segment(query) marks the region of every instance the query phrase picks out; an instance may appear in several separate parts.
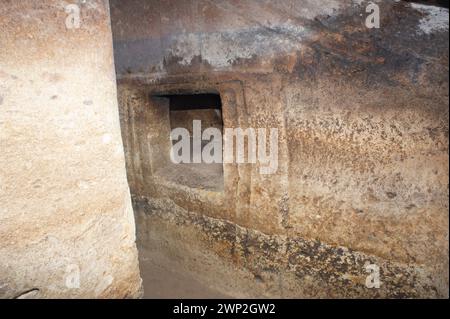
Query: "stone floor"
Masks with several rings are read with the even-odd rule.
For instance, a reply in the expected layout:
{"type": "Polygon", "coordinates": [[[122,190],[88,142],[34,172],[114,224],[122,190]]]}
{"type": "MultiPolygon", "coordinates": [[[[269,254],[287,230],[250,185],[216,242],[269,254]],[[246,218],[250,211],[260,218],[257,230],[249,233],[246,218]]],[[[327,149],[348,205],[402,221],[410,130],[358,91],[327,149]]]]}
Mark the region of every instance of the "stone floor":
{"type": "Polygon", "coordinates": [[[230,298],[230,297],[207,286],[195,278],[188,272],[181,270],[177,264],[166,259],[163,265],[160,259],[154,259],[147,255],[144,250],[140,255],[140,263],[141,275],[144,285],[144,298],[162,299],[169,298],[175,298],[179,299],[186,298],[200,298],[204,299],[213,298],[230,298]]]}

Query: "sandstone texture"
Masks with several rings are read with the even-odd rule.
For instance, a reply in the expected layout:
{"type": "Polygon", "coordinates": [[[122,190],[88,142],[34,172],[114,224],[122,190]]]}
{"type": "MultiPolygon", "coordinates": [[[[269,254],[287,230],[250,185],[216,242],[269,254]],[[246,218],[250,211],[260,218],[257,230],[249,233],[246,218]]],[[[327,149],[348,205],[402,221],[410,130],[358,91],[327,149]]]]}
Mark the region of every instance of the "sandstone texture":
{"type": "Polygon", "coordinates": [[[72,1],[49,0],[41,1],[20,1],[0,0],[0,298],[132,298],[141,296],[141,285],[135,241],[135,225],[126,175],[118,112],[109,9],[109,2],[104,0],[72,1]],[[66,8],[70,4],[76,4],[80,10],[79,28],[71,28],[67,21],[70,11],[66,8]]]}
{"type": "Polygon", "coordinates": [[[198,0],[125,1],[112,0],[111,10],[120,112],[128,175],[135,211],[141,258],[163,265],[170,263],[181,272],[188,272],[207,285],[228,296],[245,297],[329,297],[448,298],[448,30],[448,9],[399,1],[377,1],[381,18],[379,30],[365,27],[367,1],[254,1],[198,0]],[[170,129],[167,105],[153,97],[159,94],[220,93],[224,127],[279,128],[279,162],[276,174],[261,175],[257,164],[223,164],[223,190],[211,190],[176,182],[161,170],[167,161],[170,129]],[[381,288],[369,288],[365,285],[369,263],[380,268],[381,288]]]}

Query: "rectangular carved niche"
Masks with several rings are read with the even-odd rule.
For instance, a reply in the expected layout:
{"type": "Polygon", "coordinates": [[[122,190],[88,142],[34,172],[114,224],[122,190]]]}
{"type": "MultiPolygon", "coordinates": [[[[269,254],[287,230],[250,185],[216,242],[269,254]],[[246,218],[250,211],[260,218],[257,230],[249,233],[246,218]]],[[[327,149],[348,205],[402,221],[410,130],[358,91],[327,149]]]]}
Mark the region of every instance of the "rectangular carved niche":
{"type": "MultiPolygon", "coordinates": [[[[220,94],[210,93],[199,93],[191,94],[186,93],[180,94],[150,95],[154,103],[162,103],[169,108],[169,123],[160,123],[164,125],[169,125],[173,135],[172,142],[172,154],[176,149],[175,159],[180,159],[175,162],[170,156],[170,152],[165,154],[165,160],[161,162],[156,172],[159,176],[177,184],[184,185],[188,187],[216,191],[223,191],[223,165],[221,160],[222,156],[222,136],[223,126],[220,94]],[[221,134],[206,138],[201,133],[210,128],[214,129],[221,134]],[[208,159],[218,159],[212,163],[203,156],[208,151],[208,159]]],[[[167,116],[160,120],[167,121],[167,116]]]]}
{"type": "MultiPolygon", "coordinates": [[[[169,198],[182,208],[214,217],[235,220],[236,212],[245,216],[249,201],[250,173],[248,165],[213,163],[189,163],[173,164],[170,155],[172,147],[178,140],[172,141],[170,137],[171,131],[176,128],[186,129],[190,141],[190,159],[193,160],[193,120],[201,120],[201,131],[207,128],[215,128],[222,132],[227,128],[246,127],[248,119],[241,82],[235,81],[216,83],[195,82],[191,83],[151,84],[126,81],[118,84],[122,132],[127,158],[127,170],[131,191],[135,195],[153,198],[169,198]]],[[[200,146],[201,151],[211,140],[204,140],[200,146]]]]}

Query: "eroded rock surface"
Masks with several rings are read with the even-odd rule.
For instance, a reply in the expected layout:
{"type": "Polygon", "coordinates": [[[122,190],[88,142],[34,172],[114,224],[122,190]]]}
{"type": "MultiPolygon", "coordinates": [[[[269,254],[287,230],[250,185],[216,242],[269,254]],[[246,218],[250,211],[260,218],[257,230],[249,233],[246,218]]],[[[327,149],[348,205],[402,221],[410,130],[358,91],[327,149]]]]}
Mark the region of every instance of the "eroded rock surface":
{"type": "Polygon", "coordinates": [[[448,297],[448,9],[412,4],[402,1],[377,1],[381,14],[380,29],[365,27],[367,1],[211,1],[196,1],[134,1],[125,5],[122,1],[111,1],[116,67],[119,77],[119,103],[130,184],[136,210],[141,247],[152,252],[154,260],[184,260],[179,269],[203,269],[198,277],[228,295],[243,296],[340,297],[448,297]],[[261,176],[257,165],[224,164],[224,191],[215,192],[176,183],[157,173],[168,152],[167,141],[170,130],[166,108],[150,97],[155,93],[217,92],[221,95],[224,127],[277,127],[279,131],[279,160],[277,174],[261,176]],[[366,264],[376,264],[381,270],[381,289],[372,289],[365,286],[366,264]],[[251,289],[231,284],[223,275],[229,266],[220,266],[221,261],[228,263],[251,289]],[[215,260],[209,267],[203,266],[203,260],[215,260]]]}
{"type": "Polygon", "coordinates": [[[124,156],[119,124],[108,1],[98,0],[74,2],[80,7],[80,28],[67,28],[67,2],[57,0],[35,1],[16,1],[0,0],[0,248],[0,298],[128,298],[141,296],[141,286],[135,241],[135,226],[126,176],[124,156]]]}

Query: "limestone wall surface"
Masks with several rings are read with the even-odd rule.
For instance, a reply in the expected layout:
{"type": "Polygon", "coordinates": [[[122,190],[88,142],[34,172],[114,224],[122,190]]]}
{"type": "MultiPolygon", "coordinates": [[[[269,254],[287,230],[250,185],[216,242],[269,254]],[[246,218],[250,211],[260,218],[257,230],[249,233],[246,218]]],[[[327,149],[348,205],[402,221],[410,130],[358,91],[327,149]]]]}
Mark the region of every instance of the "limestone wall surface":
{"type": "Polygon", "coordinates": [[[448,297],[448,9],[399,1],[377,1],[380,11],[380,28],[368,29],[365,24],[367,1],[361,1],[213,1],[135,0],[125,2],[111,0],[111,7],[116,66],[119,78],[119,102],[130,184],[136,210],[140,241],[158,257],[166,250],[187,263],[184,269],[199,269],[193,256],[208,251],[246,271],[255,284],[254,290],[245,291],[215,277],[211,269],[202,277],[228,294],[251,296],[338,297],[448,297]],[[152,158],[162,156],[163,132],[169,131],[149,96],[154,92],[219,92],[222,98],[224,127],[276,127],[279,131],[278,171],[271,175],[260,175],[258,165],[224,164],[224,192],[210,192],[171,183],[155,173],[152,158]],[[382,286],[378,289],[368,289],[365,284],[368,263],[380,266],[382,286]]]}

